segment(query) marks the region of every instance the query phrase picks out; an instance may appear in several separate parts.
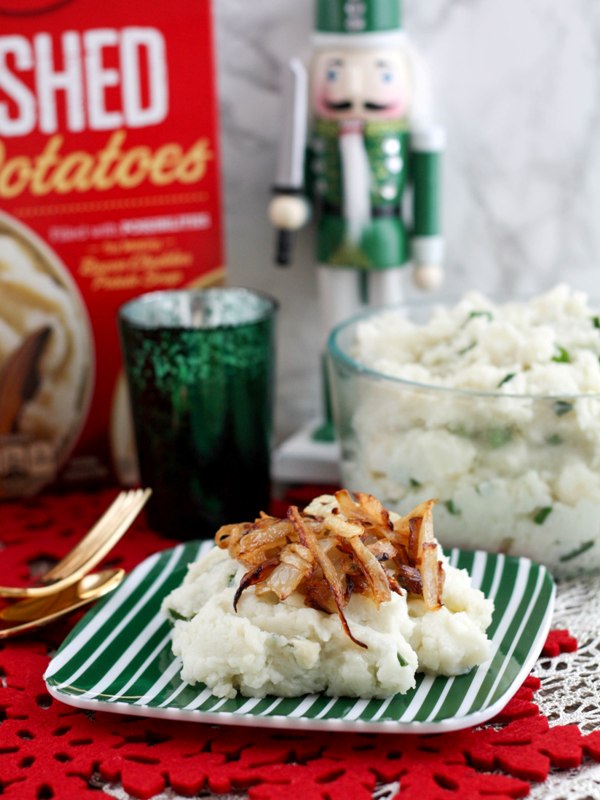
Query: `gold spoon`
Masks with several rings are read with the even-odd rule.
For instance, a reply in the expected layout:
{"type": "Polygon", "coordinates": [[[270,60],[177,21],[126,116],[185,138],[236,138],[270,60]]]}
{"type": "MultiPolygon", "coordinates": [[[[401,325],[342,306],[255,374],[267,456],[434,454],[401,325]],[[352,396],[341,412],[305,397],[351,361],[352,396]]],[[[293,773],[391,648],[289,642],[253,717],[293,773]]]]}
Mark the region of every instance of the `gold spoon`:
{"type": "Polygon", "coordinates": [[[47,624],[71,612],[96,600],[116,588],[122,580],[125,574],[124,569],[107,569],[84,576],[76,583],[61,591],[43,597],[26,599],[5,607],[0,613],[0,639],[14,636],[47,624]]]}

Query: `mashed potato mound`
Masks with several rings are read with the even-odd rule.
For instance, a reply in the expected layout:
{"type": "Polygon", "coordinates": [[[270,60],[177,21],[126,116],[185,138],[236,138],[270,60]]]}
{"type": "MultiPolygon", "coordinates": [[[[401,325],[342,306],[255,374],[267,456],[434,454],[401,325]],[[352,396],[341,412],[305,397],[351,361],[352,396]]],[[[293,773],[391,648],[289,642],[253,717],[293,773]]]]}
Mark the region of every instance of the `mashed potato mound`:
{"type": "Polygon", "coordinates": [[[444,558],[446,576],[442,598],[442,607],[434,611],[426,610],[423,601],[417,598],[408,598],[409,614],[414,626],[409,642],[418,656],[418,671],[447,675],[460,674],[485,661],[489,655],[489,643],[485,632],[491,623],[493,604],[482,592],[472,588],[467,570],[459,570],[448,565],[444,558]]]}
{"type": "Polygon", "coordinates": [[[257,597],[253,586],[244,591],[235,613],[233,606],[234,595],[245,570],[225,551],[216,547],[190,566],[184,582],[164,600],[163,610],[173,622],[173,652],[183,660],[182,677],[188,684],[203,683],[218,697],[279,695],[290,696],[319,692],[333,696],[386,697],[414,687],[416,670],[448,675],[459,674],[488,659],[488,641],[484,633],[491,620],[493,603],[471,587],[467,573],[445,564],[444,606],[436,611],[426,611],[423,602],[398,593],[378,608],[370,598],[354,594],[344,612],[351,630],[368,648],[359,647],[346,635],[337,616],[305,606],[303,596],[296,592],[282,602],[268,596],[257,597]]]}

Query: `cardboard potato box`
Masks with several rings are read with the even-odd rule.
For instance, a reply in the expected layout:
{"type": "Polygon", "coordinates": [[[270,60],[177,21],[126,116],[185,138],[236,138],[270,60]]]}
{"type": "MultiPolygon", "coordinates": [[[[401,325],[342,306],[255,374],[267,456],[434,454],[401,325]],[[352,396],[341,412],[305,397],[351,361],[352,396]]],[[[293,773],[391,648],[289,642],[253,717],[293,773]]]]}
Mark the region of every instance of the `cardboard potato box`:
{"type": "Polygon", "coordinates": [[[32,493],[53,482],[68,484],[127,477],[132,467],[131,437],[121,364],[115,311],[124,301],[145,291],[221,282],[223,262],[210,0],[179,0],[175,5],[158,0],[0,0],[0,498],[32,493]]]}

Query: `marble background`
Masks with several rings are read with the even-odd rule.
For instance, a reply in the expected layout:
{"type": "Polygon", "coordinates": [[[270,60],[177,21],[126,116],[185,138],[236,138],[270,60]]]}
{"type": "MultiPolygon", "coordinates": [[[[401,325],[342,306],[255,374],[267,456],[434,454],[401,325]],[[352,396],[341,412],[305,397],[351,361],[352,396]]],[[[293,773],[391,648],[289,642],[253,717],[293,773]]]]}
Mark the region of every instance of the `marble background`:
{"type": "MultiPolygon", "coordinates": [[[[444,168],[444,223],[447,247],[445,292],[459,293],[473,287],[492,293],[530,293],[564,280],[591,293],[597,291],[600,260],[600,2],[591,0],[404,0],[404,26],[431,66],[437,116],[448,132],[448,146],[444,168]]],[[[265,215],[277,149],[280,69],[292,55],[308,56],[313,0],[214,0],[221,120],[222,165],[228,258],[232,282],[267,290],[280,300],[279,365],[276,429],[279,438],[288,434],[304,420],[316,414],[319,406],[318,373],[319,331],[311,231],[300,234],[293,268],[283,269],[272,264],[273,236],[265,215]]]]}

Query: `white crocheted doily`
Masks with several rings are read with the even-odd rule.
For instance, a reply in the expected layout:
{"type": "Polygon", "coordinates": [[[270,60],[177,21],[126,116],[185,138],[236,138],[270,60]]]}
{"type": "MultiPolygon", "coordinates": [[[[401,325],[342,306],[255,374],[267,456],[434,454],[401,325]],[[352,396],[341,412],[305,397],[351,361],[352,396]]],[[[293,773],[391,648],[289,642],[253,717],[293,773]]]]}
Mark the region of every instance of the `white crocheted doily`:
{"type": "MultiPolygon", "coordinates": [[[[536,699],[541,711],[549,720],[551,725],[576,723],[584,734],[600,729],[600,576],[588,578],[562,582],[558,586],[556,605],[552,626],[556,628],[567,628],[578,641],[578,650],[574,653],[565,654],[551,659],[541,659],[533,672],[543,681],[541,688],[536,694],[536,699]]],[[[600,800],[600,764],[594,764],[571,771],[553,771],[545,783],[533,786],[529,796],[535,800],[600,800]]]]}

